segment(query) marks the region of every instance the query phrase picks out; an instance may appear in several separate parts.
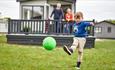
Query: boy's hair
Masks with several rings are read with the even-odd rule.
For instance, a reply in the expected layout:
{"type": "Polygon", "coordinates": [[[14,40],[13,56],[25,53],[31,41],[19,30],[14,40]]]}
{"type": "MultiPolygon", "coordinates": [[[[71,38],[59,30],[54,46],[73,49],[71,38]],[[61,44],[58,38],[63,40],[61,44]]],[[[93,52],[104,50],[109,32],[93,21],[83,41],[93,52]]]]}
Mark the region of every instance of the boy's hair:
{"type": "Polygon", "coordinates": [[[81,12],[76,12],[74,16],[75,19],[79,19],[82,18],[83,20],[83,13],[81,12]]]}

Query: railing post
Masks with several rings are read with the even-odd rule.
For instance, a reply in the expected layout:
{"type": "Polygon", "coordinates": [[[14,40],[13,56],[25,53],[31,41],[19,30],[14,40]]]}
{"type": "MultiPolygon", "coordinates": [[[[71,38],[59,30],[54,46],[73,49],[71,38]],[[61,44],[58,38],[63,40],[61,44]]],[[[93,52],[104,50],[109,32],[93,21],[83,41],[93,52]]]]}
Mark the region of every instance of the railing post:
{"type": "Polygon", "coordinates": [[[27,36],[29,32],[28,21],[28,20],[25,20],[25,25],[26,31],[25,29],[25,33],[27,36]]]}
{"type": "Polygon", "coordinates": [[[10,31],[11,26],[10,28],[11,23],[10,22],[11,20],[12,19],[8,18],[8,34],[10,34],[11,29],[10,31]]]}
{"type": "MultiPolygon", "coordinates": [[[[92,31],[92,33],[93,31],[92,36],[94,36],[94,32],[95,34],[94,29],[94,25],[92,31]]],[[[93,23],[95,24],[95,19],[93,19],[93,23]]]]}

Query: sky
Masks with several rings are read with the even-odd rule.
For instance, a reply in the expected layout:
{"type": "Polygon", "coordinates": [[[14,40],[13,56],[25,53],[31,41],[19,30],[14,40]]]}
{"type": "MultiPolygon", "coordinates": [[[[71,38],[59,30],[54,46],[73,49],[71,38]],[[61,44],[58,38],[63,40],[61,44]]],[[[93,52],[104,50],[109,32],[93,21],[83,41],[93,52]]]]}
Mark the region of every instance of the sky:
{"type": "Polygon", "coordinates": [[[77,9],[76,7],[77,11],[82,11],[84,14],[84,19],[90,19],[88,20],[92,19],[95,19],[100,21],[104,20],[111,19],[115,20],[115,0],[77,0],[77,9]]]}
{"type": "Polygon", "coordinates": [[[19,3],[15,1],[17,0],[0,0],[0,12],[1,12],[0,16],[6,17],[10,17],[14,19],[14,18],[18,19],[19,17],[19,3]]]}
{"type": "MultiPolygon", "coordinates": [[[[84,16],[85,21],[86,20],[90,20],[94,19],[98,21],[106,20],[107,19],[111,19],[115,20],[115,0],[77,0],[76,7],[76,11],[80,11],[83,12],[84,16]]],[[[20,3],[16,2],[16,0],[0,0],[0,12],[1,12],[0,16],[10,17],[14,19],[19,19],[19,4],[20,3]]]]}

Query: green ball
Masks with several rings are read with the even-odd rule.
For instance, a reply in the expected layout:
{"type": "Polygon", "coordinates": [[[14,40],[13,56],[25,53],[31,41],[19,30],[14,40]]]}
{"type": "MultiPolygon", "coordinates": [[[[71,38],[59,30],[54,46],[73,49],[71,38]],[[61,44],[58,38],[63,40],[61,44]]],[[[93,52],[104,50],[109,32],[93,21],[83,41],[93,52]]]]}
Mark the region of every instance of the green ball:
{"type": "Polygon", "coordinates": [[[52,37],[47,37],[43,40],[43,44],[42,42],[44,48],[47,50],[53,50],[56,46],[56,40],[52,37]]]}

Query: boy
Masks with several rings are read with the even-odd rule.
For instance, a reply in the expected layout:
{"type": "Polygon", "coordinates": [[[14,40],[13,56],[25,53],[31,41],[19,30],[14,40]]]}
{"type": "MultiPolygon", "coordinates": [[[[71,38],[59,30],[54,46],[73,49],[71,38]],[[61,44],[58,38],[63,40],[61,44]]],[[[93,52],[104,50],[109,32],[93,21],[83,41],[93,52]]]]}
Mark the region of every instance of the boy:
{"type": "Polygon", "coordinates": [[[77,47],[78,49],[78,55],[77,66],[76,64],[77,69],[80,69],[81,61],[82,63],[83,53],[83,49],[86,42],[86,38],[85,38],[87,35],[87,33],[85,29],[87,26],[95,25],[93,23],[85,22],[83,20],[83,16],[82,12],[78,12],[74,14],[76,15],[74,17],[75,21],[75,24],[74,22],[73,28],[74,32],[73,30],[74,34],[73,43],[71,47],[69,49],[65,44],[63,48],[65,52],[69,55],[71,55],[76,49],[77,47]]]}

